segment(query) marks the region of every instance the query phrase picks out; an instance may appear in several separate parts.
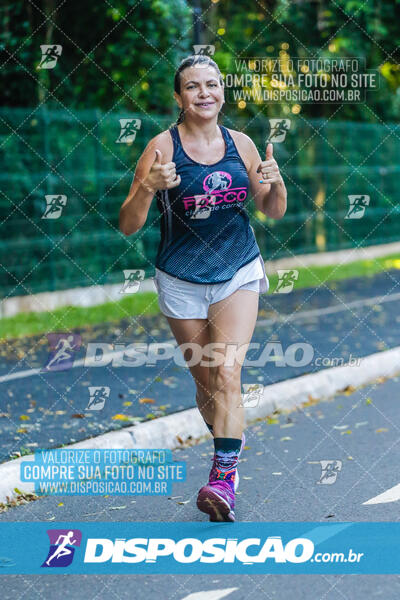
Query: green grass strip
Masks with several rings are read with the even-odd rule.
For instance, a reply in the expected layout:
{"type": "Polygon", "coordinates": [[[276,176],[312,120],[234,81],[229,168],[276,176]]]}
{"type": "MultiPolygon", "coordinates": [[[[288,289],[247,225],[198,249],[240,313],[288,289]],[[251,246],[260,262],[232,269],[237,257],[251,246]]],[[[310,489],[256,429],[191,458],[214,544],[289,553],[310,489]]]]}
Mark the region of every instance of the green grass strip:
{"type": "MultiPolygon", "coordinates": [[[[53,331],[67,331],[107,322],[117,322],[130,316],[152,315],[159,314],[159,307],[156,293],[150,292],[138,293],[126,296],[119,301],[86,308],[66,306],[50,312],[34,313],[21,313],[13,317],[0,320],[0,339],[16,338],[53,331]]],[[[394,254],[369,260],[362,260],[339,266],[332,265],[326,266],[310,266],[297,269],[299,273],[294,289],[320,286],[321,282],[330,283],[345,279],[359,277],[371,277],[377,273],[393,269],[400,269],[400,256],[394,254]]],[[[278,280],[278,275],[270,275],[269,279],[270,283],[270,294],[275,290],[278,280]]]]}
{"type": "Polygon", "coordinates": [[[157,294],[152,292],[143,292],[127,296],[116,302],[108,302],[100,305],[89,307],[82,307],[68,306],[57,308],[51,312],[27,313],[21,313],[13,317],[0,320],[0,338],[4,339],[15,338],[47,332],[62,332],[108,322],[118,322],[122,319],[128,319],[132,316],[159,314],[159,308],[157,294]]]}

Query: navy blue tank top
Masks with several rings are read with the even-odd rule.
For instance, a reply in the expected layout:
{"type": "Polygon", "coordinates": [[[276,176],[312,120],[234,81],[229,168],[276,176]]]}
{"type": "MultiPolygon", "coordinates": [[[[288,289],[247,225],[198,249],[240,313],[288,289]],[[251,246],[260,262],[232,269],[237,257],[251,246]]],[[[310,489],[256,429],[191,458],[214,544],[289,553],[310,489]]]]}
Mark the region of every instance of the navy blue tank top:
{"type": "Polygon", "coordinates": [[[192,160],[183,149],[178,129],[176,125],[169,129],[172,137],[174,149],[172,161],[176,163],[176,172],[181,178],[181,183],[175,188],[156,191],[157,206],[161,214],[161,238],[156,258],[156,267],[161,270],[180,279],[196,283],[218,283],[230,280],[240,268],[255,259],[260,253],[245,206],[249,193],[249,180],[245,165],[228,130],[223,126],[219,126],[224,137],[226,150],[223,158],[214,164],[205,165],[192,160]]]}

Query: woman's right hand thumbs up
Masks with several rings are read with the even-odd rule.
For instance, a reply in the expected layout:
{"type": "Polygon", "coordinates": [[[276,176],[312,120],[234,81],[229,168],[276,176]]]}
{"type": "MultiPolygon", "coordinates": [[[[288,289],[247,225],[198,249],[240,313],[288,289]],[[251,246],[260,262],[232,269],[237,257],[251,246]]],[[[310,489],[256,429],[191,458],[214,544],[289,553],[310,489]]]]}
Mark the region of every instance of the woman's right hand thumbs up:
{"type": "Polygon", "coordinates": [[[155,193],[156,190],[169,189],[176,187],[181,183],[181,179],[180,175],[176,175],[176,169],[175,171],[176,164],[173,162],[169,162],[165,164],[162,164],[162,154],[160,150],[156,148],[155,153],[155,158],[150,170],[149,174],[144,182],[144,186],[155,193]]]}

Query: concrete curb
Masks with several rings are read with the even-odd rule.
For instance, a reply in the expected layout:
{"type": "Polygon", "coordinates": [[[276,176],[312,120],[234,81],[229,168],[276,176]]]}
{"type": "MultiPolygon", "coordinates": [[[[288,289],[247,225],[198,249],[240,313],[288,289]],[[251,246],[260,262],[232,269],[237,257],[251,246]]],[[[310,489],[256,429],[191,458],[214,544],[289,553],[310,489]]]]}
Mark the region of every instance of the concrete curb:
{"type": "MultiPolygon", "coordinates": [[[[247,424],[259,418],[264,418],[276,410],[294,409],[311,398],[326,399],[345,389],[349,385],[358,387],[373,381],[379,377],[389,377],[400,373],[400,346],[389,350],[377,353],[361,358],[359,365],[346,365],[325,369],[314,374],[308,374],[264,387],[264,394],[257,407],[246,409],[246,418],[247,424]]],[[[68,446],[68,449],[100,448],[109,449],[158,448],[174,449],[181,446],[178,437],[184,442],[191,438],[195,439],[206,435],[208,431],[196,407],[150,421],[97,436],[68,446]]],[[[19,482],[20,465],[22,461],[33,460],[33,454],[0,464],[0,502],[5,502],[7,497],[13,497],[15,487],[24,492],[33,492],[33,485],[19,482]]]]}

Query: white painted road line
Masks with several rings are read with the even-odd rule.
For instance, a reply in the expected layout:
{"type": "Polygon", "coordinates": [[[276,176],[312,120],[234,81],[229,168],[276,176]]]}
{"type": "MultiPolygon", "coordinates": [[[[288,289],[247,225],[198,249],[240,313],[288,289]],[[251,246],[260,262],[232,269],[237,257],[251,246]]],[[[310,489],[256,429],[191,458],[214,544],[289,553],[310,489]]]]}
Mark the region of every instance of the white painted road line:
{"type": "Polygon", "coordinates": [[[394,502],[400,500],[400,484],[397,485],[389,489],[377,496],[372,498],[369,500],[363,503],[363,505],[371,505],[383,503],[387,503],[394,502]]]}
{"type": "MultiPolygon", "coordinates": [[[[57,371],[42,371],[42,368],[36,368],[32,369],[28,369],[23,371],[18,371],[14,373],[9,373],[6,375],[0,376],[0,383],[12,380],[24,378],[36,375],[42,373],[42,375],[46,375],[46,374],[55,372],[57,371]]],[[[121,357],[125,354],[125,348],[124,350],[120,350],[103,354],[102,358],[105,360],[106,359],[114,360],[121,357]]],[[[85,366],[86,358],[74,360],[73,364],[70,368],[85,366]]],[[[176,344],[176,340],[172,338],[171,340],[167,340],[164,344],[176,344]]]]}
{"type": "MultiPolygon", "coordinates": [[[[256,327],[263,326],[279,322],[288,322],[316,317],[345,311],[349,309],[358,308],[365,306],[395,301],[400,300],[400,293],[377,296],[372,298],[350,302],[349,303],[336,305],[320,309],[296,312],[288,315],[278,314],[278,316],[270,319],[264,319],[256,321],[256,327]]],[[[42,373],[40,368],[35,368],[0,376],[0,383],[32,376],[42,373]]],[[[125,350],[118,351],[104,354],[104,358],[116,358],[124,355],[125,350]]],[[[73,368],[84,366],[85,358],[74,361],[73,368]]],[[[164,344],[176,343],[175,339],[165,341],[164,344]]]]}
{"type": "Polygon", "coordinates": [[[181,600],[219,600],[225,597],[240,588],[228,588],[226,589],[212,590],[202,591],[190,594],[181,600]]]}
{"type": "Polygon", "coordinates": [[[10,373],[6,375],[0,377],[0,383],[6,382],[11,380],[24,378],[39,374],[42,370],[40,368],[36,368],[34,369],[30,369],[13,373],[10,373]]]}
{"type": "Polygon", "coordinates": [[[278,316],[273,318],[260,320],[256,322],[256,327],[276,323],[276,322],[285,321],[289,322],[294,320],[311,318],[334,313],[343,312],[349,309],[358,308],[371,305],[378,304],[400,300],[400,293],[390,294],[382,296],[375,296],[375,297],[331,306],[324,308],[307,311],[303,311],[295,312],[289,315],[282,315],[278,314],[278,316]]]}

